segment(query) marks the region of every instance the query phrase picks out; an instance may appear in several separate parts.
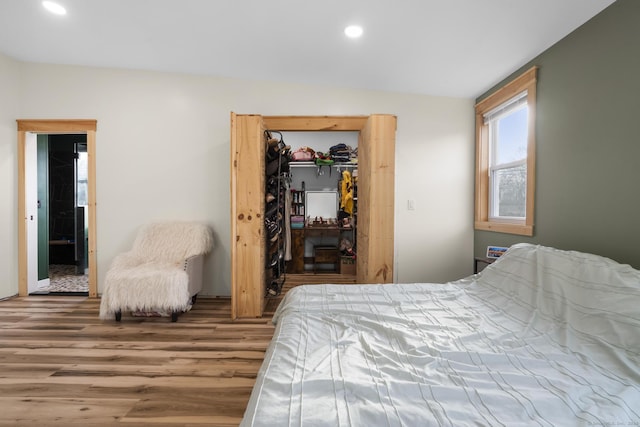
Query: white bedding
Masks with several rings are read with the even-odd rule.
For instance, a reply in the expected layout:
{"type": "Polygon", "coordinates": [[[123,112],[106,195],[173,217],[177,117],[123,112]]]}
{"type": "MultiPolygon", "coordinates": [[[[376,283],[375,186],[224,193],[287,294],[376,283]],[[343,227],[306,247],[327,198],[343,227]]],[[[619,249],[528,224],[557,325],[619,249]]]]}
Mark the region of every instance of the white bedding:
{"type": "Polygon", "coordinates": [[[249,401],[241,426],[526,426],[640,426],[640,271],[598,256],[519,243],[480,274],[449,284],[359,285],[307,285],[290,290],[274,316],[277,327],[249,401]]]}

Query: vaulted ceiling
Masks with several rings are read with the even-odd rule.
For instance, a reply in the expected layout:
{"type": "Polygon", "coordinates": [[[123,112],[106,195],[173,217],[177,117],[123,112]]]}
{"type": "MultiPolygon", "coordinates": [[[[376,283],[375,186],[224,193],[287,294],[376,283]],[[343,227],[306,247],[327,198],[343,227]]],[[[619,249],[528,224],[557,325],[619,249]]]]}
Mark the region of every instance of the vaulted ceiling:
{"type": "Polygon", "coordinates": [[[457,97],[476,97],[614,2],[610,0],[332,0],[315,1],[293,0],[58,0],[68,11],[63,17],[46,12],[39,0],[0,0],[0,53],[22,61],[164,71],[259,80],[292,82],[457,97]],[[348,39],[342,30],[349,24],[362,25],[364,32],[359,39],[348,39]]]}

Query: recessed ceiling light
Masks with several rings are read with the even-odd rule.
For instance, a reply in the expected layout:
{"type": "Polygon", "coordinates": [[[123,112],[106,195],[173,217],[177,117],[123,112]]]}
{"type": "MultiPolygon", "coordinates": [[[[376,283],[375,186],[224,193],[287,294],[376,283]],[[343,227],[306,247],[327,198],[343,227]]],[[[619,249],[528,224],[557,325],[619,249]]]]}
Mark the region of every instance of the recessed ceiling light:
{"type": "Polygon", "coordinates": [[[357,38],[363,35],[363,29],[361,26],[355,25],[350,25],[345,28],[344,32],[347,37],[353,38],[357,38]]]}
{"type": "Polygon", "coordinates": [[[50,12],[57,15],[66,15],[66,12],[67,13],[65,8],[59,4],[51,1],[43,1],[42,3],[43,7],[49,11],[50,12]]]}

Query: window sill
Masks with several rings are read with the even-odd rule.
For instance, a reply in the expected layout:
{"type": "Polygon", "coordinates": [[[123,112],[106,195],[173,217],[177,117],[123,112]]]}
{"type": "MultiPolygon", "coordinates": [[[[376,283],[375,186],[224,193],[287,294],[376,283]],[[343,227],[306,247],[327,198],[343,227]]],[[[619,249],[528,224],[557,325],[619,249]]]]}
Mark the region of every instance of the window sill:
{"type": "Polygon", "coordinates": [[[475,221],[475,229],[480,230],[498,232],[520,235],[529,236],[533,236],[533,225],[519,224],[488,221],[475,221]]]}

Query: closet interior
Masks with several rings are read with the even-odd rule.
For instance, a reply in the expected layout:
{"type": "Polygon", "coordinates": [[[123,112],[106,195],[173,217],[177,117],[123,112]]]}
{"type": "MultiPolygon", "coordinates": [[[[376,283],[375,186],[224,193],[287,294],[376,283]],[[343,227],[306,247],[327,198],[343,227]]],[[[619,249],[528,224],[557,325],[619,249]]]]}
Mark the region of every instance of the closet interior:
{"type": "Polygon", "coordinates": [[[266,296],[278,296],[281,292],[288,274],[305,274],[330,273],[353,276],[355,282],[356,268],[357,187],[358,169],[357,147],[358,141],[358,132],[282,132],[274,130],[265,130],[265,196],[266,296]]]}

